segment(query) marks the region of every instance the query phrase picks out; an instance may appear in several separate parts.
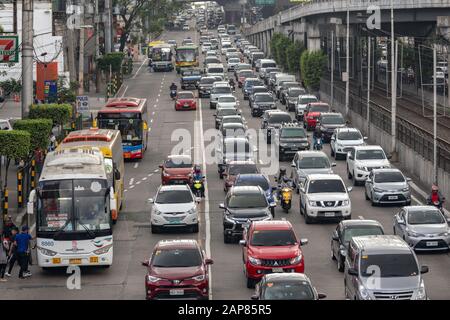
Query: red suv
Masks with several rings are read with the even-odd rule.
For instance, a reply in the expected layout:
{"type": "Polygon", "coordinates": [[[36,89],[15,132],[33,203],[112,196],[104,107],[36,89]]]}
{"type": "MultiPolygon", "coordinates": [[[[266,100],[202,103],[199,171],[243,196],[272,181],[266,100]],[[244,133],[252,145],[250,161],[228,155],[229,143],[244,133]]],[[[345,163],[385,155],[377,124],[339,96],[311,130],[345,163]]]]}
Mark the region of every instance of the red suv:
{"type": "Polygon", "coordinates": [[[314,103],[309,103],[306,109],[304,116],[304,126],[307,130],[311,130],[315,129],[317,122],[317,120],[322,112],[330,112],[330,107],[327,103],[321,102],[312,102],[314,103]]]}
{"type": "Polygon", "coordinates": [[[146,299],[166,299],[170,298],[183,299],[200,299],[207,300],[209,296],[209,275],[208,266],[214,262],[210,259],[206,258],[204,252],[199,245],[196,240],[162,240],[157,243],[149,260],[141,263],[148,269],[145,279],[145,283],[146,299]]]}
{"type": "Polygon", "coordinates": [[[308,243],[307,239],[298,239],[290,222],[285,220],[277,221],[255,221],[244,231],[243,238],[240,242],[243,248],[243,260],[248,289],[253,287],[265,274],[283,272],[291,272],[304,273],[304,261],[301,246],[308,243]]]}
{"type": "Polygon", "coordinates": [[[162,165],[158,166],[162,169],[161,175],[162,185],[172,184],[190,184],[192,180],[193,172],[193,165],[191,157],[187,155],[170,155],[166,161],[162,165]]]}
{"type": "Polygon", "coordinates": [[[235,181],[238,174],[253,174],[260,173],[256,165],[253,161],[231,161],[228,165],[225,170],[224,177],[224,191],[227,192],[233,186],[235,181]]]}

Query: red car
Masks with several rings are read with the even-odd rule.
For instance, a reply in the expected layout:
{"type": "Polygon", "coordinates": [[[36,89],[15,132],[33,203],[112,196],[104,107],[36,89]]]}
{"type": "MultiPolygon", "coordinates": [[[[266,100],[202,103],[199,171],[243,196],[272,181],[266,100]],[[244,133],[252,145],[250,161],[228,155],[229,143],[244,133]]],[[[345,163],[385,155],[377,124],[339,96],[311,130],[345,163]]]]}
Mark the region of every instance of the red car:
{"type": "Polygon", "coordinates": [[[321,102],[312,102],[314,103],[309,103],[305,112],[304,117],[304,127],[308,130],[314,130],[316,126],[318,117],[319,117],[322,112],[330,112],[330,107],[327,103],[321,102]]]}
{"type": "Polygon", "coordinates": [[[242,88],[243,84],[247,78],[254,78],[256,77],[253,72],[252,70],[242,70],[237,73],[238,87],[241,88],[242,88]]]}
{"type": "Polygon", "coordinates": [[[224,175],[223,173],[224,179],[224,191],[227,192],[233,186],[235,181],[238,174],[255,174],[260,173],[256,165],[253,161],[231,161],[226,168],[224,175]]]}
{"type": "Polygon", "coordinates": [[[190,91],[182,91],[178,93],[176,102],[175,103],[175,109],[176,111],[185,110],[196,110],[196,101],[194,93],[190,91]]]}
{"type": "Polygon", "coordinates": [[[162,240],[157,243],[149,260],[141,263],[148,268],[145,278],[145,285],[146,299],[168,299],[172,298],[179,299],[198,299],[207,300],[209,297],[209,275],[208,266],[212,264],[213,260],[206,258],[205,253],[198,244],[196,240],[162,240]]]}
{"type": "Polygon", "coordinates": [[[170,155],[166,161],[162,165],[158,166],[162,169],[161,174],[161,180],[163,185],[172,184],[190,184],[192,180],[193,172],[193,165],[191,157],[187,155],[170,155]]]}
{"type": "Polygon", "coordinates": [[[243,238],[240,242],[243,248],[243,261],[248,288],[253,288],[258,281],[267,273],[289,272],[304,273],[304,261],[302,251],[300,247],[308,243],[307,239],[298,239],[290,222],[285,220],[277,221],[273,220],[271,221],[255,221],[250,224],[249,228],[244,231],[243,238]]]}

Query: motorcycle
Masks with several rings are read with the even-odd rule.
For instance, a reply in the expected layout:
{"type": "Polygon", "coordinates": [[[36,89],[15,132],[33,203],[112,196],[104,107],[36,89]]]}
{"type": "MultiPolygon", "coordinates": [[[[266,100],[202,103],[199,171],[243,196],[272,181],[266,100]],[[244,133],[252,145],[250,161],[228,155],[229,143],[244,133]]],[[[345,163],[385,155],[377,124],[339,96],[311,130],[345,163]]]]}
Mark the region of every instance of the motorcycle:
{"type": "Polygon", "coordinates": [[[287,186],[283,186],[281,189],[281,193],[280,202],[281,206],[286,214],[287,213],[288,213],[292,205],[292,194],[293,190],[291,187],[287,186]]]}
{"type": "Polygon", "coordinates": [[[170,98],[171,96],[172,100],[175,100],[177,95],[177,90],[172,90],[171,88],[170,94],[170,98]]]}
{"type": "Polygon", "coordinates": [[[442,198],[442,201],[437,201],[431,202],[433,201],[428,201],[428,203],[426,204],[434,206],[439,209],[442,213],[444,213],[443,206],[444,201],[445,203],[445,198],[446,197],[442,198]]]}
{"type": "Polygon", "coordinates": [[[323,146],[322,138],[317,138],[315,143],[314,146],[314,150],[322,150],[323,146]]]}
{"type": "Polygon", "coordinates": [[[195,196],[200,198],[204,196],[203,193],[203,180],[199,179],[195,179],[197,180],[194,180],[192,185],[193,189],[193,192],[195,196]]]}

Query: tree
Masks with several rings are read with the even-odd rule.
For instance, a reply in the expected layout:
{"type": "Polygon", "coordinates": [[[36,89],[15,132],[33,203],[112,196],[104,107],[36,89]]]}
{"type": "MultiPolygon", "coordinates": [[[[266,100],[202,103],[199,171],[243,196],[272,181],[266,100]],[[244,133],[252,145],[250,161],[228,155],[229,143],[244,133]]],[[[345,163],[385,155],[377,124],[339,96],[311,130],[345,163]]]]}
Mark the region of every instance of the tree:
{"type": "Polygon", "coordinates": [[[72,106],[69,104],[42,104],[36,105],[32,104],[30,109],[29,118],[32,119],[51,119],[53,124],[63,125],[69,121],[71,117],[72,113],[72,106]]]}
{"type": "Polygon", "coordinates": [[[53,124],[51,119],[24,119],[22,120],[17,120],[13,126],[14,130],[22,130],[30,133],[31,152],[35,150],[46,150],[49,144],[49,137],[52,130],[52,126],[53,124]]]}
{"type": "Polygon", "coordinates": [[[302,53],[305,49],[305,48],[301,42],[296,41],[290,43],[286,50],[286,59],[289,72],[294,73],[298,73],[300,70],[300,58],[302,53]]]}
{"type": "Polygon", "coordinates": [[[301,54],[300,65],[301,75],[306,87],[314,91],[318,90],[320,86],[320,81],[322,77],[326,64],[327,58],[325,54],[321,51],[315,51],[311,52],[306,50],[301,54]]]}
{"type": "Polygon", "coordinates": [[[287,37],[283,35],[282,36],[278,42],[276,59],[279,64],[285,69],[289,68],[288,67],[286,56],[286,51],[291,42],[291,40],[287,37]]]}

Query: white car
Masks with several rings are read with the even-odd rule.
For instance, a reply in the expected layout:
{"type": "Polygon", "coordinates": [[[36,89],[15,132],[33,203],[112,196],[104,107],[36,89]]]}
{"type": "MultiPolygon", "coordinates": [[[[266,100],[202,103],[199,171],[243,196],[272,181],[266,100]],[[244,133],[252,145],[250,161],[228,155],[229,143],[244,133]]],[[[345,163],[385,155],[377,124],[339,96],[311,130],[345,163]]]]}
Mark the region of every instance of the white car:
{"type": "Polygon", "coordinates": [[[202,49],[202,53],[206,53],[206,52],[211,50],[211,46],[212,46],[210,42],[205,42],[202,44],[201,51],[202,49]]]}
{"type": "Polygon", "coordinates": [[[6,119],[0,119],[0,130],[13,130],[13,128],[10,122],[10,120],[6,119]]]}
{"type": "Polygon", "coordinates": [[[217,108],[237,108],[237,98],[232,95],[221,95],[223,96],[219,96],[217,102],[217,108]]]}
{"type": "Polygon", "coordinates": [[[200,200],[195,197],[188,185],[161,185],[158,189],[155,199],[149,199],[149,202],[153,204],[151,211],[151,227],[152,233],[157,233],[163,228],[185,227],[189,228],[192,232],[197,233],[199,229],[197,204],[200,200]]]}
{"type": "Polygon", "coordinates": [[[241,64],[241,62],[240,58],[231,58],[229,59],[228,59],[227,63],[227,67],[228,71],[234,71],[236,67],[240,62],[241,64]]]}
{"type": "Polygon", "coordinates": [[[334,132],[331,137],[330,144],[331,156],[337,159],[342,157],[344,160],[346,157],[348,152],[351,151],[351,147],[364,145],[364,141],[367,140],[367,137],[363,137],[361,133],[358,129],[354,128],[347,128],[337,128],[334,132]]]}
{"type": "Polygon", "coordinates": [[[221,54],[224,55],[225,55],[228,49],[232,48],[231,43],[229,42],[223,42],[221,48],[221,54]]]}
{"type": "Polygon", "coordinates": [[[352,187],[346,187],[341,177],[336,174],[312,174],[307,176],[305,183],[300,189],[300,212],[304,217],[306,225],[309,224],[316,220],[341,219],[351,219],[351,203],[349,193],[352,189],[352,187]]]}
{"type": "Polygon", "coordinates": [[[391,167],[389,160],[390,157],[387,156],[381,146],[373,145],[368,146],[360,146],[352,147],[347,156],[347,174],[349,179],[353,179],[355,185],[364,184],[372,169],[387,168],[391,167]]]}
{"type": "Polygon", "coordinates": [[[217,52],[214,50],[208,50],[205,55],[207,57],[216,57],[217,59],[218,55],[217,52]]]}
{"type": "Polygon", "coordinates": [[[295,110],[295,118],[299,121],[303,121],[304,115],[304,114],[309,103],[318,102],[319,102],[318,98],[314,95],[306,94],[308,95],[301,95],[298,97],[297,104],[295,110]]]}

